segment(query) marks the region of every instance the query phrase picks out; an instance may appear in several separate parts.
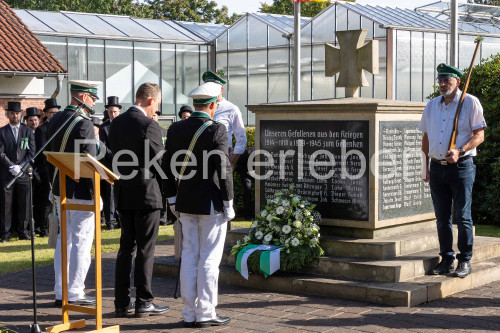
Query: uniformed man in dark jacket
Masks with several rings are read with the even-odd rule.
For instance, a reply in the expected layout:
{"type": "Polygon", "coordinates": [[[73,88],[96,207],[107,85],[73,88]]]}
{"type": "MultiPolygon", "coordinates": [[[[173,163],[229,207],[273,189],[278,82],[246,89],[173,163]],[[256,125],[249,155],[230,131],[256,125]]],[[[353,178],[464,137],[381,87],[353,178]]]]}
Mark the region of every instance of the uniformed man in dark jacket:
{"type": "Polygon", "coordinates": [[[193,90],[189,95],[193,100],[195,110],[188,119],[171,124],[167,133],[166,149],[162,165],[167,177],[165,182],[167,195],[172,213],[178,217],[182,225],[182,261],[180,271],[181,290],[182,300],[185,306],[182,312],[185,327],[205,327],[225,325],[231,321],[229,317],[217,315],[215,310],[218,294],[217,289],[220,262],[222,257],[228,221],[234,218],[232,170],[228,155],[227,131],[224,124],[212,120],[217,106],[217,97],[220,93],[220,84],[208,82],[193,90]],[[192,153],[193,157],[182,175],[180,166],[173,171],[171,166],[183,161],[185,153],[193,141],[193,137],[197,137],[192,153]],[[180,152],[180,156],[175,157],[180,152]]]}
{"type": "MultiPolygon", "coordinates": [[[[63,151],[72,153],[79,152],[96,156],[96,148],[94,126],[84,108],[78,110],[78,102],[72,98],[77,98],[92,108],[97,98],[97,88],[102,82],[84,81],[69,81],[72,101],[64,110],[59,112],[48,122],[48,138],[59,129],[68,118],[72,118],[58,133],[50,143],[47,150],[55,152],[63,151]],[[66,135],[67,141],[63,142],[66,135]]],[[[68,282],[68,299],[71,304],[80,305],[88,305],[95,304],[95,297],[91,297],[85,294],[85,280],[91,261],[91,249],[93,241],[95,222],[94,212],[67,210],[67,216],[68,282]]],[[[66,181],[66,194],[68,203],[85,204],[93,204],[94,200],[101,200],[94,196],[92,179],[82,178],[77,182],[67,176],[66,181]]],[[[62,303],[61,245],[61,238],[59,234],[54,256],[55,284],[55,305],[59,307],[62,303]]],[[[52,192],[56,199],[59,214],[60,201],[59,184],[59,178],[56,173],[52,173],[51,180],[55,180],[52,192]]]]}

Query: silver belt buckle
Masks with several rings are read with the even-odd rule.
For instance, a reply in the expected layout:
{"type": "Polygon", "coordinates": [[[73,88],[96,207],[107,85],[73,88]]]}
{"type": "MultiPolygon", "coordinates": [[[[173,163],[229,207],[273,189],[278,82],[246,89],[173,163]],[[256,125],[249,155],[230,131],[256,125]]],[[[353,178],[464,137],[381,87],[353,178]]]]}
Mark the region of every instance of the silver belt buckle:
{"type": "Polygon", "coordinates": [[[441,160],[439,161],[441,165],[445,166],[449,164],[448,163],[446,160],[441,160]]]}

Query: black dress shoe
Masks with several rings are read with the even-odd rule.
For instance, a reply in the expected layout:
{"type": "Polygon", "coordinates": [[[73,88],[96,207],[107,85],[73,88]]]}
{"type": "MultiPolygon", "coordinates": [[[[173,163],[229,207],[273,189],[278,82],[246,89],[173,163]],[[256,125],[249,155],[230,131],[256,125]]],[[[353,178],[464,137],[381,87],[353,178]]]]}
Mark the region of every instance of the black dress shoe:
{"type": "Polygon", "coordinates": [[[118,318],[127,317],[128,313],[132,312],[135,308],[135,302],[130,302],[128,306],[121,308],[115,308],[115,317],[118,318]]]}
{"type": "Polygon", "coordinates": [[[2,243],[6,243],[9,242],[10,238],[9,236],[5,236],[3,237],[2,238],[2,243]]]}
{"type": "Polygon", "coordinates": [[[110,222],[106,222],[107,229],[110,230],[114,230],[115,228],[115,224],[110,222]]]}
{"type": "Polygon", "coordinates": [[[429,275],[440,275],[447,274],[453,272],[454,268],[454,263],[452,262],[446,262],[442,260],[434,269],[429,272],[429,275]]]}
{"type": "Polygon", "coordinates": [[[31,238],[29,234],[25,233],[26,234],[20,234],[18,238],[20,239],[18,240],[30,240],[31,238]]]}
{"type": "Polygon", "coordinates": [[[204,328],[214,326],[219,326],[226,325],[231,321],[229,317],[225,316],[215,316],[217,317],[211,320],[198,322],[196,323],[196,327],[200,328],[204,328]]]}
{"type": "Polygon", "coordinates": [[[471,272],[471,266],[469,261],[459,261],[457,268],[454,273],[453,276],[456,277],[464,278],[470,274],[471,272]]]}
{"type": "Polygon", "coordinates": [[[152,316],[161,315],[165,313],[169,310],[169,306],[158,306],[153,303],[149,304],[151,305],[145,306],[136,307],[135,312],[135,316],[136,318],[140,318],[148,316],[152,316]]]}
{"type": "Polygon", "coordinates": [[[187,328],[194,328],[196,326],[196,322],[192,321],[194,322],[188,322],[184,321],[184,327],[187,328]]]}

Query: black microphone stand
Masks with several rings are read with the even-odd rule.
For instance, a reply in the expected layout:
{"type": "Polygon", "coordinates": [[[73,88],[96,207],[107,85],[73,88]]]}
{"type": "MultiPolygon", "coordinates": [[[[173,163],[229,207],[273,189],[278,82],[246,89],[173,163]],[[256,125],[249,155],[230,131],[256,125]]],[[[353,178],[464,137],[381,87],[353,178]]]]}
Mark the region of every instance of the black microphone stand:
{"type": "Polygon", "coordinates": [[[35,236],[33,216],[33,209],[32,198],[33,200],[32,188],[33,170],[31,166],[34,162],[35,158],[43,152],[48,145],[61,130],[63,128],[70,122],[82,107],[82,105],[79,105],[74,114],[69,117],[52,135],[47,141],[35,154],[32,158],[23,164],[20,171],[5,187],[6,189],[10,189],[18,178],[25,174],[29,176],[29,192],[30,197],[29,210],[28,214],[30,223],[31,233],[31,246],[32,268],[33,299],[34,320],[32,325],[30,323],[30,333],[42,333],[42,332],[37,322],[36,283],[35,258],[35,253],[34,240],[35,236]]]}

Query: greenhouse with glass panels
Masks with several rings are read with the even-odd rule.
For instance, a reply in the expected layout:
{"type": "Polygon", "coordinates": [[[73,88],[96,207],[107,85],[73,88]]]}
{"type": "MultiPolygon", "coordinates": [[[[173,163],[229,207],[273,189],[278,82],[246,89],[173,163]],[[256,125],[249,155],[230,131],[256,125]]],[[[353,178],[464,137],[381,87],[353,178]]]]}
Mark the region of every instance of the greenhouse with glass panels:
{"type": "MultiPolygon", "coordinates": [[[[95,108],[97,113],[104,112],[105,96],[118,96],[125,110],[134,103],[134,93],[138,86],[145,82],[153,82],[159,84],[162,90],[162,118],[166,121],[175,119],[176,112],[181,105],[190,103],[186,94],[201,82],[201,76],[210,66],[212,55],[211,41],[226,28],[221,25],[142,19],[121,16],[24,10],[14,10],[17,14],[60,61],[68,69],[68,80],[78,79],[102,81],[104,86],[99,91],[100,99],[95,108]]],[[[56,80],[45,78],[45,95],[50,96],[55,89],[56,80]]],[[[68,86],[64,85],[57,99],[64,104],[68,99],[68,86]]]]}
{"type": "MultiPolygon", "coordinates": [[[[133,18],[121,16],[59,12],[16,10],[17,14],[67,68],[70,79],[100,80],[105,83],[101,92],[101,97],[113,95],[119,96],[125,108],[133,103],[133,93],[140,83],[148,81],[160,84],[163,93],[162,118],[176,120],[176,111],[181,105],[191,103],[186,94],[201,82],[201,75],[206,69],[223,70],[227,81],[223,95],[241,109],[245,124],[250,126],[254,124],[254,115],[245,108],[249,104],[293,101],[293,17],[258,13],[247,13],[231,26],[133,18]]],[[[436,65],[449,60],[448,50],[450,22],[449,2],[438,2],[413,10],[365,5],[333,0],[331,5],[313,18],[303,18],[301,24],[301,100],[336,98],[344,98],[344,89],[335,87],[336,77],[325,77],[325,43],[337,44],[335,31],[368,29],[367,40],[379,40],[379,74],[365,73],[370,85],[359,90],[362,97],[418,101],[424,101],[433,90],[436,65]]],[[[467,4],[459,4],[459,27],[458,68],[468,67],[474,48],[474,40],[477,35],[485,37],[477,61],[500,51],[499,7],[467,4]]],[[[53,79],[45,79],[47,96],[53,91],[56,83],[53,79]]],[[[66,86],[58,99],[64,100],[68,98],[66,86]]]]}

